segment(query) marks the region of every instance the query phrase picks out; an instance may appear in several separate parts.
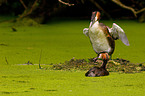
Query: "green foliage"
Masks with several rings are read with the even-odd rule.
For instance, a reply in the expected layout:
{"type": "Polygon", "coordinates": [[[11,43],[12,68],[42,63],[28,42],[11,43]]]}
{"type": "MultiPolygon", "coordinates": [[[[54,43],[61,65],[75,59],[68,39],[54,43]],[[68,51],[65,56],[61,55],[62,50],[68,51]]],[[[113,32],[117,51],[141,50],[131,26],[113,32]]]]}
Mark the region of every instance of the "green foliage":
{"type": "Polygon", "coordinates": [[[30,18],[23,18],[19,20],[17,20],[17,22],[13,25],[16,26],[38,26],[39,24],[37,22],[30,18]]]}

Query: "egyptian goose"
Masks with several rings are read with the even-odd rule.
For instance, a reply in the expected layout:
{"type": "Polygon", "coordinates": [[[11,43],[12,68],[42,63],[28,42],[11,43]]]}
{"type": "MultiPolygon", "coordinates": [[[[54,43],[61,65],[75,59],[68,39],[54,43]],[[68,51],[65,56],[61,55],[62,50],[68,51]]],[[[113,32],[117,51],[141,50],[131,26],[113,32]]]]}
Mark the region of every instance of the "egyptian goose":
{"type": "Polygon", "coordinates": [[[112,28],[108,28],[110,27],[104,25],[103,23],[99,23],[101,13],[100,15],[100,12],[96,11],[98,12],[92,12],[92,15],[90,24],[89,28],[84,28],[83,33],[90,38],[90,40],[94,50],[98,55],[96,58],[94,58],[95,61],[99,58],[101,57],[102,53],[107,53],[110,57],[110,59],[112,54],[113,54],[115,47],[115,41],[113,41],[119,39],[127,46],[129,46],[129,42],[125,34],[125,33],[122,28],[117,25],[118,24],[113,23],[112,28]]]}

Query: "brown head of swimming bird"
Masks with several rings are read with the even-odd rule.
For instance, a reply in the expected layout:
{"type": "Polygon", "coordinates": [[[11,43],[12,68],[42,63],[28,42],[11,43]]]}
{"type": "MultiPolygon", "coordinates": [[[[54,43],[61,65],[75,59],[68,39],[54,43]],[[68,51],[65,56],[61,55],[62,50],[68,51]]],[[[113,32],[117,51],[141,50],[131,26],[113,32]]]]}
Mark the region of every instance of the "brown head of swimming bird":
{"type": "Polygon", "coordinates": [[[101,76],[105,76],[109,75],[109,73],[106,69],[106,65],[109,59],[107,55],[109,54],[106,53],[102,53],[101,55],[103,62],[101,66],[102,67],[94,67],[89,70],[85,75],[85,76],[90,77],[96,77],[101,76]]]}
{"type": "Polygon", "coordinates": [[[99,59],[97,58],[100,57],[102,53],[106,53],[111,56],[113,54],[115,47],[115,41],[113,40],[121,39],[121,40],[125,45],[129,46],[129,43],[124,31],[123,30],[122,28],[117,25],[118,24],[113,23],[112,28],[108,28],[110,27],[104,25],[103,23],[99,23],[101,13],[100,15],[100,12],[92,12],[92,15],[90,24],[89,28],[84,28],[83,33],[87,36],[89,37],[91,43],[94,50],[98,55],[95,59],[95,60],[99,59]]]}

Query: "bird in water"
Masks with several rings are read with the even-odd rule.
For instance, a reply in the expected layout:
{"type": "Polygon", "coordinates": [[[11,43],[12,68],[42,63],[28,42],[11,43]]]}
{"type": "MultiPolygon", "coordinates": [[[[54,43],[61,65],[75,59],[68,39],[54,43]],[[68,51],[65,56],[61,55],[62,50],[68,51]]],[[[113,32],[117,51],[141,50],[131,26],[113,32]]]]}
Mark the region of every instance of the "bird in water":
{"type": "Polygon", "coordinates": [[[101,66],[102,67],[94,67],[89,70],[85,75],[87,77],[94,77],[105,76],[109,75],[109,73],[106,69],[106,65],[109,59],[107,55],[109,54],[106,53],[102,53],[102,56],[101,54],[103,62],[101,66]]]}
{"type": "Polygon", "coordinates": [[[96,11],[98,12],[94,11],[96,12],[92,12],[92,15],[90,24],[89,28],[84,28],[83,33],[87,36],[89,37],[91,43],[94,50],[98,55],[94,60],[95,62],[98,58],[102,57],[102,53],[107,53],[108,55],[107,54],[108,58],[107,56],[108,59],[110,55],[110,59],[114,51],[115,47],[115,41],[113,41],[119,39],[127,46],[129,46],[130,45],[126,35],[123,29],[115,23],[113,23],[112,28],[110,28],[102,23],[99,23],[100,19],[100,14],[101,16],[100,12],[96,11]]]}

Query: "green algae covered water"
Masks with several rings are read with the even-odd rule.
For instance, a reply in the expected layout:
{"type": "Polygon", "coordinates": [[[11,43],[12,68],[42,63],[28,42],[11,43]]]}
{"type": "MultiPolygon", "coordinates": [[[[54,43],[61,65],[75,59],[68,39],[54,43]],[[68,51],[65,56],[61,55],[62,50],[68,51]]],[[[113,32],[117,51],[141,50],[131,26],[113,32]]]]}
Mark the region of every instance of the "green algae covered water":
{"type": "MultiPolygon", "coordinates": [[[[16,26],[17,31],[15,32],[12,31],[12,23],[4,22],[6,23],[0,23],[0,87],[0,95],[3,96],[9,95],[12,96],[28,96],[26,95],[35,96],[95,96],[101,96],[99,95],[108,96],[135,96],[144,95],[145,85],[145,73],[126,74],[112,73],[108,76],[104,77],[94,78],[84,77],[85,71],[73,70],[75,71],[65,71],[49,70],[41,69],[43,70],[38,69],[38,65],[25,65],[28,61],[34,64],[39,64],[40,54],[41,54],[41,64],[47,64],[65,62],[63,61],[69,60],[74,57],[78,59],[83,59],[91,58],[96,56],[95,52],[94,52],[89,40],[83,33],[83,28],[90,26],[88,20],[70,20],[68,21],[54,21],[48,24],[44,25],[30,27],[26,26],[16,26]],[[42,49],[42,55],[41,53],[42,49]]],[[[145,44],[144,46],[145,38],[145,23],[139,23],[135,21],[114,21],[116,23],[124,29],[129,40],[130,46],[126,46],[119,40],[116,41],[116,46],[115,51],[112,58],[121,58],[129,60],[134,63],[138,63],[145,62],[145,44]]],[[[100,21],[111,28],[113,21],[104,21],[100,21]]]]}
{"type": "Polygon", "coordinates": [[[12,96],[28,96],[26,95],[35,96],[91,96],[89,95],[94,96],[98,95],[101,96],[101,95],[106,96],[137,96],[141,95],[142,96],[144,95],[145,85],[145,73],[126,74],[122,74],[116,73],[111,72],[109,76],[99,77],[86,77],[84,76],[85,72],[83,71],[68,71],[48,70],[38,69],[38,66],[32,65],[28,65],[22,66],[18,65],[12,66],[11,67],[6,65],[7,66],[0,66],[0,95],[3,96],[9,95],[12,96]]]}

